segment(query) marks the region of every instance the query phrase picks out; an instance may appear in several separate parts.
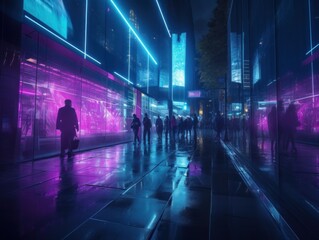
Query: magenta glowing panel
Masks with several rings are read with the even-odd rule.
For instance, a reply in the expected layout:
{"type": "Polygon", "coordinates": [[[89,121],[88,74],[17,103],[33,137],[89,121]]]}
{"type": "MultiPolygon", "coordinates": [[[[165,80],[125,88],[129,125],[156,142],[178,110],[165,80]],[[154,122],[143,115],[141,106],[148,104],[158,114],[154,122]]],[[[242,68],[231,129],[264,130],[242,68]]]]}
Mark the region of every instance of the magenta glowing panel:
{"type": "Polygon", "coordinates": [[[89,136],[104,135],[108,133],[117,133],[125,131],[125,121],[123,112],[125,111],[126,101],[121,92],[116,92],[107,88],[101,84],[96,83],[91,79],[78,76],[47,65],[41,64],[36,65],[28,62],[21,62],[21,69],[20,91],[19,112],[19,125],[22,137],[32,136],[36,134],[40,137],[52,137],[60,134],[55,128],[57,112],[60,107],[64,106],[64,99],[72,99],[72,105],[75,109],[78,116],[80,128],[80,136],[89,136]]]}

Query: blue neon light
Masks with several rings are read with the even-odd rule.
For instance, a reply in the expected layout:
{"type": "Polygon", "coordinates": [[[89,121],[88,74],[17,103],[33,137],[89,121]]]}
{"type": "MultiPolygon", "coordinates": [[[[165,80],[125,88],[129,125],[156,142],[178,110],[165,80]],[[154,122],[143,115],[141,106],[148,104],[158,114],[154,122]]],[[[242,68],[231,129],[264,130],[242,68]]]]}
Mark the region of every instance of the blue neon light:
{"type": "Polygon", "coordinates": [[[116,72],[113,73],[118,76],[122,79],[128,82],[129,83],[133,84],[134,83],[130,81],[126,78],[120,74],[116,72]]]}
{"type": "Polygon", "coordinates": [[[87,45],[87,29],[88,13],[88,0],[86,0],[85,13],[85,30],[84,45],[84,57],[86,60],[87,45]]]}
{"type": "Polygon", "coordinates": [[[167,31],[169,36],[170,38],[171,36],[171,35],[166,22],[163,14],[160,6],[158,2],[158,0],[156,0],[157,5],[158,7],[163,20],[167,31]]]}
{"type": "Polygon", "coordinates": [[[113,5],[124,21],[133,33],[134,35],[138,40],[142,46],[148,54],[154,63],[157,65],[157,63],[153,56],[151,54],[146,47],[142,41],[134,30],[124,16],[118,7],[114,2],[113,0],[110,0],[113,5]]]}
{"type": "Polygon", "coordinates": [[[52,35],[57,38],[71,47],[84,55],[85,55],[91,59],[92,60],[99,64],[101,64],[101,62],[100,62],[94,58],[84,52],[78,48],[68,42],[64,39],[59,36],[53,32],[46,28],[42,25],[36,21],[26,15],[25,14],[25,18],[32,22],[38,26],[52,35]]]}
{"type": "Polygon", "coordinates": [[[172,38],[172,85],[175,86],[185,87],[185,81],[186,61],[186,33],[182,33],[181,35],[180,33],[180,41],[178,41],[178,35],[173,33],[172,38]]]}

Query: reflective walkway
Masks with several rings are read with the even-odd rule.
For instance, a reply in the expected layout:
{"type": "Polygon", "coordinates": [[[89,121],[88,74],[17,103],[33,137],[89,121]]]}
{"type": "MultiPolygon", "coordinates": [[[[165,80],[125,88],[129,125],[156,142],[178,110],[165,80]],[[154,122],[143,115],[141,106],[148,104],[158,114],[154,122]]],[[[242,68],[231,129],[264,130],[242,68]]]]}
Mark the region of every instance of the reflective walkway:
{"type": "Polygon", "coordinates": [[[180,139],[175,142],[160,141],[154,136],[150,145],[123,144],[76,154],[71,160],[61,160],[57,157],[13,166],[0,169],[1,194],[0,198],[1,224],[0,239],[7,239],[284,239],[270,215],[246,186],[218,143],[213,141],[211,132],[199,133],[196,139],[180,139]]]}
{"type": "Polygon", "coordinates": [[[256,144],[256,148],[254,152],[253,158],[249,160],[248,153],[249,147],[249,140],[246,144],[235,137],[233,141],[226,144],[229,148],[233,150],[239,159],[241,159],[243,164],[249,167],[256,177],[270,198],[277,203],[277,207],[285,216],[290,225],[301,239],[315,239],[319,238],[317,228],[319,220],[319,184],[318,180],[319,174],[319,147],[313,145],[300,143],[296,143],[297,152],[288,151],[279,153],[277,156],[271,153],[270,141],[266,138],[258,138],[256,144]]]}

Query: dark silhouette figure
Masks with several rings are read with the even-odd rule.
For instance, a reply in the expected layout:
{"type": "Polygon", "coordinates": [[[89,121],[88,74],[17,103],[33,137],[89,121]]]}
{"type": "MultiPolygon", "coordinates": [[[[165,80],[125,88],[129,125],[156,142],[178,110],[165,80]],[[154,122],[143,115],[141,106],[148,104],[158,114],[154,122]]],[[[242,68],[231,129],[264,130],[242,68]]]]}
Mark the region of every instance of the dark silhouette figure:
{"type": "Polygon", "coordinates": [[[193,127],[193,122],[191,118],[192,117],[187,117],[186,122],[186,127],[187,131],[186,136],[190,135],[189,136],[190,140],[191,138],[191,131],[193,127]]]}
{"type": "Polygon", "coordinates": [[[169,139],[168,138],[168,137],[170,130],[170,123],[169,118],[167,115],[164,121],[164,125],[165,135],[165,140],[169,139]]]}
{"type": "Polygon", "coordinates": [[[284,150],[284,139],[285,125],[284,120],[285,122],[284,115],[285,114],[284,111],[285,111],[284,108],[283,101],[281,100],[279,100],[277,104],[277,114],[278,132],[278,144],[277,142],[278,150],[280,151],[284,150]]]}
{"type": "Polygon", "coordinates": [[[216,139],[218,139],[219,141],[221,132],[223,130],[224,126],[224,120],[220,113],[220,111],[217,111],[214,122],[214,129],[216,132],[216,139]]]}
{"type": "Polygon", "coordinates": [[[163,122],[159,115],[158,114],[158,118],[156,120],[156,130],[158,137],[161,141],[162,138],[163,128],[163,122]]]}
{"type": "Polygon", "coordinates": [[[276,141],[277,122],[277,115],[276,108],[274,105],[271,110],[268,114],[267,116],[267,120],[269,135],[271,143],[271,153],[273,157],[274,155],[274,145],[276,141]]]}
{"type": "Polygon", "coordinates": [[[64,158],[65,152],[65,150],[68,149],[68,157],[70,157],[73,155],[73,151],[72,144],[73,140],[76,135],[76,130],[79,131],[78,119],[75,111],[73,107],[72,108],[72,104],[71,100],[67,99],[65,101],[65,106],[60,108],[58,111],[57,119],[56,124],[56,129],[59,129],[61,132],[61,149],[60,156],[64,158]]]}
{"type": "Polygon", "coordinates": [[[131,127],[133,131],[134,135],[134,144],[135,144],[137,140],[139,144],[140,142],[140,140],[138,135],[139,131],[139,129],[141,125],[140,119],[135,115],[137,114],[133,114],[133,119],[131,123],[131,127]]]}
{"type": "Polygon", "coordinates": [[[193,123],[194,135],[195,139],[197,137],[197,133],[198,123],[199,123],[198,118],[196,114],[194,114],[193,119],[193,123]]]}
{"type": "Polygon", "coordinates": [[[149,144],[150,142],[150,130],[152,126],[152,124],[150,118],[149,118],[147,113],[145,113],[143,120],[143,128],[144,126],[143,133],[143,141],[145,145],[146,141],[146,136],[147,134],[148,142],[149,144]]]}
{"type": "Polygon", "coordinates": [[[177,127],[176,119],[174,115],[171,117],[171,136],[172,138],[170,139],[175,140],[175,136],[177,127]]]}
{"type": "Polygon", "coordinates": [[[289,145],[289,143],[291,143],[293,152],[297,152],[297,149],[295,145],[295,137],[297,129],[297,128],[300,124],[298,120],[297,111],[296,112],[296,107],[292,102],[288,107],[284,116],[285,132],[286,139],[285,140],[284,150],[287,151],[288,151],[289,145]]]}

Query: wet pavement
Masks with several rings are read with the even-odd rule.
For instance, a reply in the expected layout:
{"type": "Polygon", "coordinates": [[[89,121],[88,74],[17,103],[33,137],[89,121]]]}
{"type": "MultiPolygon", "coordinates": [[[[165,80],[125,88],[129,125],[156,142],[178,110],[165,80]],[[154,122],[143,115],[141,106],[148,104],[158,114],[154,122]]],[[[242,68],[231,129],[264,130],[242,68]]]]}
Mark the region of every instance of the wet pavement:
{"type": "Polygon", "coordinates": [[[57,157],[0,168],[1,201],[0,208],[1,239],[285,239],[267,211],[245,183],[238,173],[218,142],[214,142],[210,132],[204,131],[195,139],[180,139],[175,142],[160,141],[154,136],[150,145],[136,145],[129,143],[78,153],[71,160],[61,160],[57,157]]]}
{"type": "Polygon", "coordinates": [[[249,159],[249,138],[246,143],[235,138],[230,142],[226,143],[228,149],[232,149],[237,156],[241,160],[244,165],[248,166],[258,179],[265,192],[273,201],[277,203],[277,208],[280,210],[296,233],[301,239],[319,239],[317,227],[319,220],[319,183],[318,179],[319,175],[319,150],[318,146],[304,143],[296,143],[297,152],[289,151],[272,154],[269,138],[258,138],[256,141],[256,148],[254,152],[253,157],[249,159]]]}

